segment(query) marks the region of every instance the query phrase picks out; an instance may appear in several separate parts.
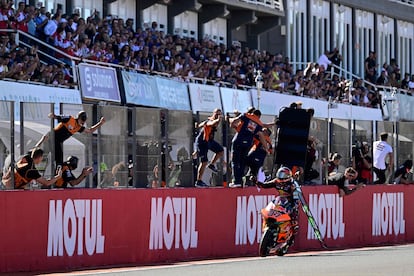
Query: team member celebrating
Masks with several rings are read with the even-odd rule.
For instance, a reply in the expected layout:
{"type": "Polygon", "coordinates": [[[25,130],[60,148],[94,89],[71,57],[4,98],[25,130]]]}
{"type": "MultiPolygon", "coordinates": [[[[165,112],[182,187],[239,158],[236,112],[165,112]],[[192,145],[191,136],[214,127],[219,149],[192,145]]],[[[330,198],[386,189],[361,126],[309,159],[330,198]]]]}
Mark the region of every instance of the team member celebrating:
{"type": "Polygon", "coordinates": [[[202,177],[207,166],[216,173],[217,169],[214,164],[223,156],[224,152],[223,147],[214,140],[214,135],[217,130],[217,128],[222,119],[222,112],[220,109],[216,108],[213,112],[212,116],[205,121],[201,122],[198,126],[201,130],[196,138],[196,147],[197,151],[193,155],[197,154],[201,161],[198,167],[197,174],[197,179],[195,185],[197,187],[207,187],[208,185],[202,181],[202,177]],[[213,158],[208,165],[208,159],[207,155],[209,149],[214,152],[213,158]]]}
{"type": "Polygon", "coordinates": [[[62,168],[62,175],[56,182],[54,186],[58,188],[67,188],[68,184],[73,187],[81,183],[89,174],[93,172],[93,168],[91,167],[87,167],[83,168],[82,173],[77,177],[74,176],[72,170],[76,170],[77,166],[78,168],[78,163],[79,159],[75,156],[69,156],[67,160],[63,163],[62,168]]]}
{"type": "Polygon", "coordinates": [[[57,175],[50,179],[47,179],[42,176],[37,169],[36,166],[42,162],[44,153],[42,149],[38,148],[35,148],[25,155],[18,160],[14,172],[14,183],[12,183],[11,178],[11,168],[10,166],[5,176],[2,177],[2,181],[6,188],[25,189],[30,182],[34,180],[44,186],[50,186],[56,182],[61,176],[61,170],[57,170],[57,175]]]}
{"type": "MultiPolygon", "coordinates": [[[[76,117],[71,116],[59,115],[55,115],[53,112],[48,115],[49,118],[58,120],[58,125],[54,129],[54,134],[55,156],[56,166],[63,164],[63,142],[69,138],[74,134],[78,132],[81,133],[93,133],[97,129],[102,126],[105,122],[105,118],[101,117],[100,121],[96,124],[89,128],[85,127],[85,124],[87,120],[87,113],[84,111],[80,111],[76,117]]],[[[47,140],[49,136],[49,132],[48,134],[44,135],[40,141],[36,145],[36,147],[40,146],[43,142],[47,140]]]]}

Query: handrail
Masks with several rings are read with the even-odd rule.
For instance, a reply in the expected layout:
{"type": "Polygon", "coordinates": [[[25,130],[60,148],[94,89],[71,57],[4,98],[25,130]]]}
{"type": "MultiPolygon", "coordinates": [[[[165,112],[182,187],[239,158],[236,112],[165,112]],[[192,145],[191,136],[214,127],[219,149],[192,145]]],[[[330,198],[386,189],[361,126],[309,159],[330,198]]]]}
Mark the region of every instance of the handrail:
{"type": "Polygon", "coordinates": [[[391,2],[395,2],[403,5],[407,5],[413,7],[414,7],[414,1],[412,0],[388,0],[391,2]]]}
{"type": "Polygon", "coordinates": [[[93,60],[91,59],[83,58],[78,60],[80,60],[80,62],[89,63],[91,63],[97,65],[109,67],[114,67],[120,69],[126,68],[125,67],[125,66],[113,63],[104,62],[100,61],[93,60]]]}
{"type": "Polygon", "coordinates": [[[373,87],[376,92],[377,88],[376,90],[377,85],[371,82],[364,79],[360,76],[357,75],[338,66],[334,64],[330,64],[331,68],[331,72],[334,76],[335,74],[341,76],[341,74],[336,74],[334,70],[335,68],[339,70],[342,72],[346,73],[346,75],[350,76],[354,79],[361,79],[364,84],[367,84],[373,87]]]}
{"type": "Polygon", "coordinates": [[[270,8],[275,9],[279,11],[284,11],[283,5],[283,1],[277,0],[240,0],[238,1],[245,2],[255,5],[259,5],[270,8]]]}
{"type": "MultiPolygon", "coordinates": [[[[24,32],[20,30],[16,30],[16,32],[19,36],[21,35],[26,36],[32,40],[36,41],[36,43],[41,44],[41,45],[53,50],[55,52],[56,52],[65,57],[72,60],[78,61],[82,60],[80,58],[72,56],[63,51],[56,47],[54,47],[43,41],[33,36],[28,33],[24,32]]],[[[54,60],[62,62],[61,60],[54,58],[54,60]]],[[[18,42],[25,43],[24,41],[20,41],[18,42]]],[[[25,44],[30,47],[32,45],[25,44]]]]}
{"type": "Polygon", "coordinates": [[[403,94],[409,96],[414,96],[414,91],[412,91],[405,89],[400,88],[392,86],[377,85],[378,90],[380,90],[388,92],[395,94],[403,94]]]}
{"type": "MultiPolygon", "coordinates": [[[[71,61],[72,77],[76,87],[77,80],[77,76],[75,68],[76,62],[80,61],[81,59],[70,55],[64,52],[57,48],[52,46],[41,40],[27,33],[20,30],[8,29],[0,29],[0,32],[16,33],[15,42],[18,45],[22,45],[26,47],[31,48],[33,45],[28,44],[26,41],[21,39],[20,36],[25,37],[30,41],[33,41],[37,43],[37,45],[41,45],[47,49],[50,49],[52,52],[57,53],[62,56],[71,61]]],[[[53,56],[46,52],[41,49],[36,50],[42,55],[60,64],[67,64],[60,59],[53,56]]]]}
{"type": "MultiPolygon", "coordinates": [[[[345,78],[350,79],[358,79],[362,80],[363,83],[372,87],[374,91],[377,91],[377,85],[373,83],[362,78],[362,77],[355,74],[341,67],[334,64],[330,64],[331,68],[331,72],[330,70],[331,75],[336,75],[340,77],[344,76],[345,78]],[[337,73],[336,74],[335,69],[339,70],[339,73],[337,73]]],[[[307,67],[310,62],[290,62],[290,64],[295,65],[301,65],[303,66],[303,70],[307,67]]]]}

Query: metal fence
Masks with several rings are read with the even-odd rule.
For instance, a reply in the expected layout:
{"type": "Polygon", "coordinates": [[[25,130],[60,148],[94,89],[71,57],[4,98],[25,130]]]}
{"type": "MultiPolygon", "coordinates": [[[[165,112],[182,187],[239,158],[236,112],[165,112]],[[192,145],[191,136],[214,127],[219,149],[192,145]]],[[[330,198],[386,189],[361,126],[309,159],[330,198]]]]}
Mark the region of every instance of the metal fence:
{"type": "MultiPolygon", "coordinates": [[[[194,187],[194,178],[197,162],[192,156],[194,149],[195,123],[206,119],[210,114],[201,113],[193,114],[189,111],[176,111],[154,108],[96,105],[76,105],[62,104],[60,108],[63,114],[74,114],[83,109],[89,114],[87,124],[91,126],[104,116],[107,122],[93,134],[75,134],[64,143],[64,158],[74,155],[80,158],[80,165],[73,173],[78,176],[84,166],[93,166],[94,172],[79,187],[112,188],[120,187],[141,188],[168,187],[194,187]]],[[[319,172],[319,178],[313,180],[314,184],[325,184],[325,163],[331,152],[338,152],[343,156],[340,170],[351,165],[352,155],[352,146],[357,142],[367,142],[370,146],[383,131],[390,133],[389,143],[393,146],[394,152],[395,168],[406,160],[413,158],[414,148],[413,122],[386,122],[346,120],[313,118],[310,127],[310,135],[316,138],[317,157],[312,167],[319,172]]],[[[0,165],[4,167],[10,164],[14,165],[21,155],[32,149],[42,136],[51,130],[57,122],[47,118],[48,113],[54,110],[53,104],[45,103],[21,103],[19,107],[20,112],[14,112],[14,102],[1,101],[0,122],[0,165]],[[17,118],[12,114],[19,114],[17,118]]],[[[230,160],[230,146],[234,130],[224,121],[216,135],[216,140],[222,143],[225,149],[223,160],[218,164],[219,174],[206,170],[205,177],[210,186],[225,186],[231,177],[230,160]]],[[[46,177],[51,177],[54,170],[54,153],[53,138],[42,144],[45,151],[44,162],[37,167],[46,177]]],[[[275,155],[269,155],[266,160],[263,169],[266,174],[272,174],[275,155]]],[[[274,122],[275,116],[263,116],[263,122],[274,122]]],[[[275,128],[271,139],[275,143],[275,128]]]]}

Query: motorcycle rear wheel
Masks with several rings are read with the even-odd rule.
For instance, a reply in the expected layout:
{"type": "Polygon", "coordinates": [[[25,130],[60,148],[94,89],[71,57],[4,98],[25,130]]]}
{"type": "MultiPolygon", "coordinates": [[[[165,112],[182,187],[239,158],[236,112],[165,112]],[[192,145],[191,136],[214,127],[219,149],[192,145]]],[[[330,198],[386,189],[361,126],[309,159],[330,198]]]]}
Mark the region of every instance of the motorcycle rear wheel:
{"type": "Polygon", "coordinates": [[[267,228],[265,232],[264,232],[260,241],[259,250],[259,256],[264,257],[268,256],[271,248],[275,246],[275,241],[274,241],[276,229],[267,228]]]}

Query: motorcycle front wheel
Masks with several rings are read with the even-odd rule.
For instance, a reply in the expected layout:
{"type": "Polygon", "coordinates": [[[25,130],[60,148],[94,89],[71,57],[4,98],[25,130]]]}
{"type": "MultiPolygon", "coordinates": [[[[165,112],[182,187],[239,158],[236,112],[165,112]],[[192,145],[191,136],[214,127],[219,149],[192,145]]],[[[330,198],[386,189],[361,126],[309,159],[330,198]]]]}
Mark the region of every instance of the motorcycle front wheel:
{"type": "Polygon", "coordinates": [[[277,233],[275,233],[277,229],[267,228],[263,234],[260,241],[259,250],[259,254],[261,257],[265,257],[269,255],[270,249],[274,247],[275,246],[275,242],[274,240],[277,233]]]}

